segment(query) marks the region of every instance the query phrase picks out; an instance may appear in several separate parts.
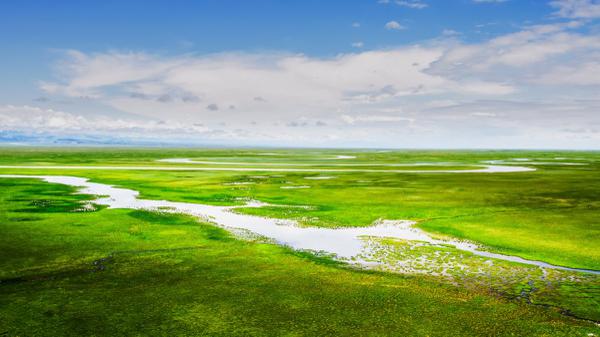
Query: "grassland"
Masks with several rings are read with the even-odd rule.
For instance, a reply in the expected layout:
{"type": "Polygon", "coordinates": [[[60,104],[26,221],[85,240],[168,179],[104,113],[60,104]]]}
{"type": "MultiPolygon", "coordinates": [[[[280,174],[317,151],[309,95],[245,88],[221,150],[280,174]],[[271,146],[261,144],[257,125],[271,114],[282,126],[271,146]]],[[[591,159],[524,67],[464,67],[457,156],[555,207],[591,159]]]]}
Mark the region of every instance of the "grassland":
{"type": "MultiPolygon", "coordinates": [[[[544,308],[499,296],[482,282],[468,287],[441,282],[437,277],[351,270],[333,261],[271,245],[234,239],[221,229],[181,216],[150,213],[141,211],[102,209],[89,212],[77,211],[87,196],[70,194],[71,188],[30,180],[1,179],[1,269],[0,331],[10,335],[43,335],[80,334],[117,335],[148,334],[271,335],[576,335],[599,334],[596,326],[561,315],[557,309],[544,308]]],[[[364,226],[378,219],[412,219],[430,233],[473,240],[495,251],[572,267],[600,269],[600,154],[587,152],[435,151],[376,152],[372,151],[250,150],[6,149],[0,150],[0,165],[64,165],[169,166],[210,167],[210,164],[177,164],[156,162],[167,157],[226,162],[255,162],[255,172],[211,171],[121,171],[73,169],[0,169],[0,173],[75,175],[140,191],[143,198],[215,204],[239,204],[241,199],[250,198],[282,205],[304,205],[310,208],[276,207],[244,209],[248,213],[300,220],[304,225],[329,227],[364,226]],[[331,168],[333,164],[367,164],[376,169],[390,169],[372,164],[445,162],[444,167],[466,169],[480,165],[486,160],[511,160],[526,157],[543,164],[535,164],[537,171],[505,174],[376,173],[342,172],[333,173],[269,172],[269,163],[309,164],[317,168],[331,168]],[[325,175],[334,178],[321,180],[305,179],[325,175]],[[285,186],[310,186],[303,189],[281,189],[285,186]],[[351,159],[332,159],[339,155],[356,156],[351,159]]],[[[567,306],[593,319],[600,313],[599,284],[594,280],[586,284],[585,299],[571,301],[567,306]]],[[[577,296],[578,286],[558,294],[566,297],[577,296]]]]}

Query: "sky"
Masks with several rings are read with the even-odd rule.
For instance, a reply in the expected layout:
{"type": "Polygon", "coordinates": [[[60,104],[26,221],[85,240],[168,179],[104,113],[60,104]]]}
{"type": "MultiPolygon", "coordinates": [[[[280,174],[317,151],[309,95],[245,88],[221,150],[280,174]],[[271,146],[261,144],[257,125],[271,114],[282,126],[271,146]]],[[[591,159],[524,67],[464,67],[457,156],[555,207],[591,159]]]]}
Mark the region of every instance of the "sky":
{"type": "Polygon", "coordinates": [[[0,0],[0,144],[79,144],[120,145],[330,147],[367,148],[473,148],[600,149],[600,0],[279,0],[116,1],[0,0]]]}

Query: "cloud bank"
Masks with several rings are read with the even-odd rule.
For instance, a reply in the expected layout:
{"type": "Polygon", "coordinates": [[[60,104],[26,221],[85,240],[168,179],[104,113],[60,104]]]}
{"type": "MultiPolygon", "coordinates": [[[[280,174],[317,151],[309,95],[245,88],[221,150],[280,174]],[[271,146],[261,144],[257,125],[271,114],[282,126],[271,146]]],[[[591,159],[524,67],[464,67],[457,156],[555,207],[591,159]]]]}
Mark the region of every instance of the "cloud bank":
{"type": "MultiPolygon", "coordinates": [[[[442,34],[439,38],[412,45],[347,53],[325,58],[279,52],[160,55],[137,51],[111,51],[91,53],[68,49],[56,66],[56,78],[39,82],[40,87],[50,99],[87,99],[118,113],[122,112],[128,118],[90,117],[77,111],[66,112],[31,106],[0,106],[0,124],[3,130],[37,129],[56,132],[148,135],[167,138],[175,136],[199,142],[206,140],[261,145],[415,147],[561,147],[598,148],[600,136],[600,35],[588,33],[589,18],[600,16],[600,4],[589,0],[563,0],[550,3],[556,10],[554,16],[564,18],[550,24],[526,26],[516,32],[499,36],[477,43],[462,42],[459,34],[442,34]]],[[[425,3],[417,1],[395,1],[399,5],[422,10],[425,3]]],[[[353,46],[361,49],[365,43],[357,42],[353,46]]]]}

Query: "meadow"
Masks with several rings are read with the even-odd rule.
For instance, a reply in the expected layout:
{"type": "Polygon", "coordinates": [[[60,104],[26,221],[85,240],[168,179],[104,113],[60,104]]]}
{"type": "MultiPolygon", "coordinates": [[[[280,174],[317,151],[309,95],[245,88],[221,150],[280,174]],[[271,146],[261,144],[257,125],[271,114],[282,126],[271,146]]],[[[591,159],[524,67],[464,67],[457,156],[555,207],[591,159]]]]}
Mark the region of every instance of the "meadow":
{"type": "MultiPolygon", "coordinates": [[[[184,215],[138,210],[81,207],[94,201],[91,195],[74,194],[74,188],[33,179],[0,178],[0,215],[2,260],[0,264],[0,333],[7,335],[334,335],[435,335],[446,336],[507,335],[600,336],[600,277],[584,273],[555,271],[501,261],[490,261],[456,251],[395,240],[373,240],[378,247],[368,259],[387,262],[387,268],[356,268],[325,255],[290,249],[259,238],[240,237],[218,227],[184,215]]],[[[437,238],[463,239],[479,244],[487,250],[567,267],[600,270],[600,152],[522,151],[395,151],[379,150],[163,149],[4,148],[0,150],[0,174],[69,175],[140,191],[140,198],[217,205],[241,205],[248,200],[266,201],[271,206],[237,209],[243,213],[298,221],[300,226],[335,228],[368,226],[381,219],[416,221],[416,226],[437,238]],[[536,171],[504,173],[442,173],[438,170],[466,171],[483,167],[491,162],[507,166],[525,166],[536,171]],[[168,158],[189,158],[191,163],[167,162],[168,158]],[[248,171],[227,170],[242,167],[248,171]],[[303,171],[279,171],[283,168],[303,171]]]]}

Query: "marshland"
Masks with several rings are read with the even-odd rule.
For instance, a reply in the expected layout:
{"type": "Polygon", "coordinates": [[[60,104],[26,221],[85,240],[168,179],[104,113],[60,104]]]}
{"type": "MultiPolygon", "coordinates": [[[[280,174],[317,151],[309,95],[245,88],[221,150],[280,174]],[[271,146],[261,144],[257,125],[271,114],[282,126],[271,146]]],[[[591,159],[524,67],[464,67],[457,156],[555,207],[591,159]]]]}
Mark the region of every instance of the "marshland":
{"type": "Polygon", "coordinates": [[[423,151],[243,149],[5,148],[0,153],[2,253],[0,280],[2,329],[11,335],[101,334],[106,335],[157,334],[266,335],[323,334],[348,335],[406,334],[440,335],[483,335],[493,330],[499,335],[598,335],[600,316],[600,222],[600,154],[593,152],[543,151],[423,151]],[[491,163],[507,170],[480,171],[491,163]]]}

